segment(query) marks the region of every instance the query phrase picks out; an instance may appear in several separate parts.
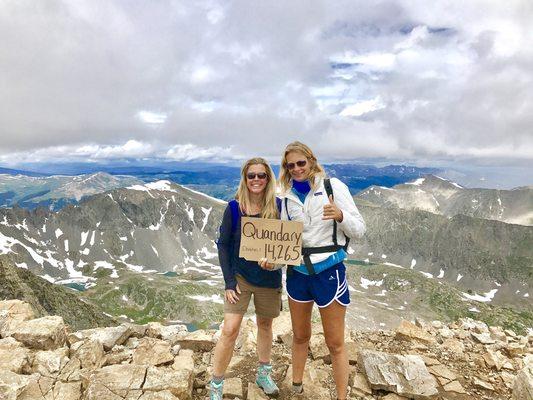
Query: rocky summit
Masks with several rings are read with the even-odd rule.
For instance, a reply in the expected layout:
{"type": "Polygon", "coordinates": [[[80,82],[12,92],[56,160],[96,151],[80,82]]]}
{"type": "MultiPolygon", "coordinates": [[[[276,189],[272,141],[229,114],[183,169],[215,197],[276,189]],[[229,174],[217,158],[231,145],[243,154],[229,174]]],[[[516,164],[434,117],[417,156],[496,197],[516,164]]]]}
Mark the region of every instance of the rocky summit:
{"type": "MultiPolygon", "coordinates": [[[[201,330],[190,332],[182,325],[165,326],[154,322],[145,325],[125,324],[112,327],[74,331],[58,316],[36,317],[30,305],[19,300],[0,301],[0,400],[109,400],[204,399],[208,397],[207,389],[214,347],[221,332],[214,330],[201,330]]],[[[402,321],[396,330],[366,331],[352,330],[345,333],[350,364],[349,398],[394,400],[409,399],[498,399],[531,400],[533,396],[533,335],[524,336],[471,319],[462,319],[449,325],[438,321],[402,321]]],[[[256,356],[255,352],[257,332],[253,319],[245,318],[226,377],[224,392],[227,399],[267,399],[255,383],[256,356]]],[[[331,363],[320,324],[314,324],[304,383],[304,399],[336,399],[331,370],[331,363]]],[[[281,386],[280,399],[290,399],[292,332],[289,313],[284,312],[274,323],[273,365],[275,379],[281,386]]]]}

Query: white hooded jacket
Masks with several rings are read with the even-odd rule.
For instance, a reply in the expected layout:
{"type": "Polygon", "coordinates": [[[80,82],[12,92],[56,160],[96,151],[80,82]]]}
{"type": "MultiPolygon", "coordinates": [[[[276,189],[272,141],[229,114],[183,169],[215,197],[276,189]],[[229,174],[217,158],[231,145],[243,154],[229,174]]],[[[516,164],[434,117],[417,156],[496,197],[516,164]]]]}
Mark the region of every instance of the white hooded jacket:
{"type": "MultiPolygon", "coordinates": [[[[332,239],[333,231],[333,220],[323,220],[323,208],[329,201],[322,178],[318,178],[316,188],[308,193],[303,204],[295,193],[290,189],[283,194],[282,203],[281,220],[288,220],[303,222],[303,247],[320,247],[334,244],[332,239]]],[[[346,243],[346,236],[352,239],[361,238],[365,231],[365,223],[356,206],[347,186],[337,178],[330,179],[333,192],[334,202],[343,214],[343,221],[337,224],[337,243],[342,246],[346,243]]],[[[331,256],[335,252],[327,253],[311,254],[310,259],[313,264],[320,262],[331,256]]]]}

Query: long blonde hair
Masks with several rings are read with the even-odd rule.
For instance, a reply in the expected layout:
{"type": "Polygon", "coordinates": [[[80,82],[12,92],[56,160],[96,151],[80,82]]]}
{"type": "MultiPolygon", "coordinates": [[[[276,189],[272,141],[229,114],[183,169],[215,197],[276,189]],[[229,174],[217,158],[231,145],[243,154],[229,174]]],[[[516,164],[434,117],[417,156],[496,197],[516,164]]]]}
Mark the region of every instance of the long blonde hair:
{"type": "Polygon", "coordinates": [[[272,169],[269,164],[264,158],[256,157],[245,162],[241,170],[241,177],[235,197],[239,204],[240,209],[243,214],[246,214],[251,208],[251,203],[250,196],[247,185],[247,177],[248,169],[253,165],[259,164],[264,166],[267,176],[267,184],[262,198],[261,217],[264,218],[279,218],[278,208],[276,202],[276,180],[272,169]]]}
{"type": "Polygon", "coordinates": [[[288,191],[291,187],[291,175],[287,167],[287,155],[292,152],[298,152],[305,156],[310,164],[310,172],[308,178],[312,188],[316,189],[317,177],[325,177],[326,175],[324,168],[319,164],[316,157],[311,149],[306,145],[298,141],[296,141],[287,145],[282,156],[279,178],[279,183],[281,187],[282,191],[288,191]]]}

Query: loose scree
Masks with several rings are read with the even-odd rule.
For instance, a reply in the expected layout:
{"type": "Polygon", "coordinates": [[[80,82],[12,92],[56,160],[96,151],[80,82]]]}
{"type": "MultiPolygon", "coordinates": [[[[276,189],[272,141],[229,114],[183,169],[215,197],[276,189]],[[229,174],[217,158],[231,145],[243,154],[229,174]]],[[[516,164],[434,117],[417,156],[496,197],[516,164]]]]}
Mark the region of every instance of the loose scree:
{"type": "Polygon", "coordinates": [[[263,258],[267,258],[268,262],[281,264],[296,265],[300,265],[301,261],[302,247],[302,238],[303,224],[300,222],[243,217],[241,221],[241,243],[239,256],[251,261],[257,261],[263,258]]]}

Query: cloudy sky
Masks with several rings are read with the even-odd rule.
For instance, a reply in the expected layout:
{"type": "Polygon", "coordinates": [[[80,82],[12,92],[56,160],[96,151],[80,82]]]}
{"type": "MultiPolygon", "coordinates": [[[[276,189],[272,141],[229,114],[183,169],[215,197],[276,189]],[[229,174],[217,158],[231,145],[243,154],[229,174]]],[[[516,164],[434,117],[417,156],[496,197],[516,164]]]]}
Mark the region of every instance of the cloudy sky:
{"type": "Polygon", "coordinates": [[[111,160],[127,157],[178,160],[234,160],[258,154],[277,160],[285,144],[296,139],[309,143],[324,160],[400,160],[417,164],[454,163],[522,165],[533,162],[533,5],[530,0],[397,1],[210,1],[4,0],[0,2],[0,164],[9,165],[24,161],[111,160]]]}

